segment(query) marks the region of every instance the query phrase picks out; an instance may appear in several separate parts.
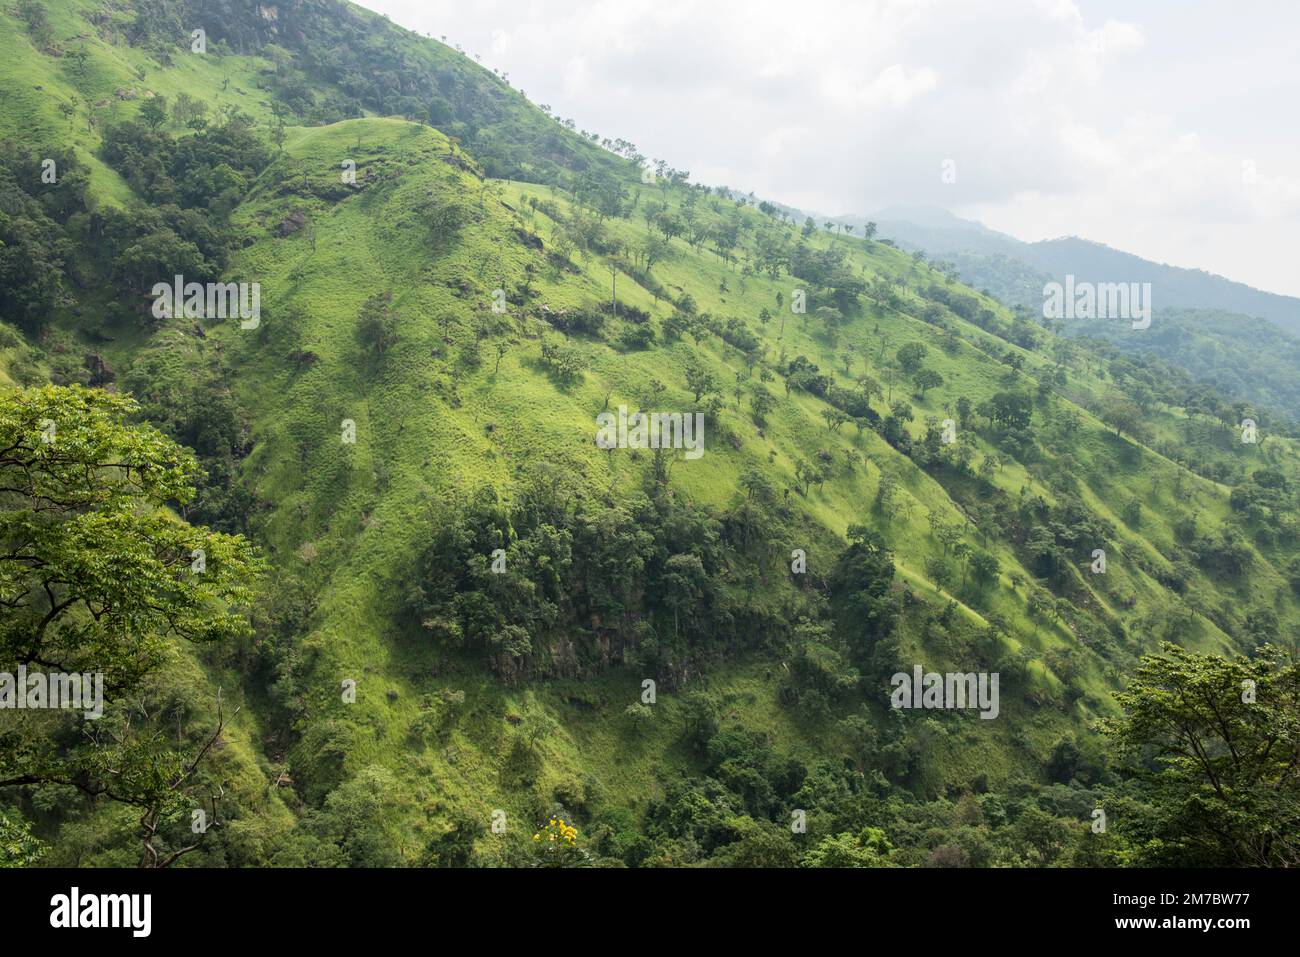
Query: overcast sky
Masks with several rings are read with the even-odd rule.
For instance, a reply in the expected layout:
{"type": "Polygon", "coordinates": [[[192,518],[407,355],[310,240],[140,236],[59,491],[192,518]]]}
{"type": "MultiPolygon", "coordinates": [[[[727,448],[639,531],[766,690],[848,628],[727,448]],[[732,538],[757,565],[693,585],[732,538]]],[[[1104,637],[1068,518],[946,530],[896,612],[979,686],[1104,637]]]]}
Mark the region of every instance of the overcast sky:
{"type": "Polygon", "coordinates": [[[1300,296],[1300,40],[1300,4],[1294,0],[1221,2],[1076,0],[473,0],[361,0],[405,27],[456,43],[509,74],[511,84],[585,129],[625,139],[709,185],[726,185],[821,213],[866,215],[892,205],[936,204],[1028,241],[1074,234],[1169,264],[1205,269],[1271,291],[1300,296]],[[944,160],[953,160],[957,182],[943,183],[944,160]]]}

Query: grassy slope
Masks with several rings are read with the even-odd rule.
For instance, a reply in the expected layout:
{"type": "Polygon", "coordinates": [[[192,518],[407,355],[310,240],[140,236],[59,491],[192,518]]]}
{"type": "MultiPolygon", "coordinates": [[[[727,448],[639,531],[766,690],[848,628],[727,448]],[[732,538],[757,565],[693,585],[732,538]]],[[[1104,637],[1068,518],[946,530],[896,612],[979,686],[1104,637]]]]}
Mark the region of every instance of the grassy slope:
{"type": "MultiPolygon", "coordinates": [[[[421,649],[394,640],[394,610],[413,555],[426,538],[427,504],[488,483],[507,490],[523,463],[557,457],[602,484],[628,488],[645,464],[605,458],[591,445],[594,418],[611,386],[611,403],[638,407],[654,377],[669,385],[664,407],[690,407],[679,369],[692,350],[711,363],[722,382],[733,378],[716,341],[699,350],[688,342],[622,355],[603,343],[578,340],[590,363],[580,383],[562,389],[536,370],[538,323],[533,319],[495,372],[490,357],[476,373],[457,372],[437,319],[449,313],[462,340],[471,314],[483,311],[498,281],[511,288],[534,253],[510,239],[529,196],[568,205],[548,188],[510,182],[500,198],[484,197],[481,216],[448,256],[430,258],[410,209],[427,192],[454,189],[477,204],[482,184],[447,165],[450,149],[439,133],[401,122],[371,119],[295,134],[281,162],[319,177],[335,176],[336,160],[364,142],[362,169],[383,167],[374,184],[338,204],[255,193],[242,215],[272,224],[291,209],[307,209],[316,226],[314,254],[307,236],[261,240],[240,259],[239,271],[287,293],[288,303],[272,295],[264,342],[228,327],[221,330],[244,402],[259,410],[256,449],[247,463],[261,497],[277,504],[266,533],[278,560],[289,564],[305,543],[316,546],[311,578],[324,597],[319,610],[316,714],[348,718],[367,728],[346,760],[355,770],[378,762],[396,771],[419,800],[455,794],[474,805],[529,814],[531,794],[501,774],[507,718],[541,706],[552,710],[564,729],[546,742],[539,790],[590,776],[612,803],[641,805],[652,768],[689,767],[689,758],[671,747],[674,707],[666,697],[658,729],[635,743],[617,716],[637,696],[638,676],[619,674],[582,682],[596,713],[570,706],[564,682],[509,692],[481,679],[420,677],[421,649]],[[418,714],[418,695],[438,686],[465,687],[473,688],[468,720],[441,752],[427,751],[412,763],[403,731],[418,714]],[[366,296],[394,289],[400,339],[378,373],[370,372],[351,325],[366,296]],[[281,359],[289,344],[322,357],[309,371],[293,374],[281,359]],[[363,691],[355,713],[339,702],[336,689],[342,677],[359,677],[363,691]],[[337,435],[343,417],[357,422],[358,442],[350,457],[337,435]],[[292,329],[277,331],[277,318],[292,303],[292,329]],[[450,285],[468,277],[474,289],[458,294],[450,285]],[[460,407],[443,399],[453,380],[460,407]],[[301,460],[293,452],[295,441],[310,446],[301,460]]],[[[739,473],[749,463],[770,469],[780,487],[793,486],[791,462],[818,447],[861,447],[872,458],[853,475],[837,477],[802,503],[815,523],[836,533],[866,517],[881,466],[898,469],[918,508],[889,527],[902,575],[923,586],[924,560],[937,549],[923,517],[933,509],[955,522],[961,515],[940,485],[870,432],[827,434],[818,399],[797,394],[774,413],[762,438],[747,417],[727,416],[742,445],[712,444],[705,459],[674,466],[673,486],[694,499],[722,507],[734,497],[739,473]]],[[[1076,452],[1092,483],[1086,502],[1120,528],[1107,585],[1139,594],[1137,614],[1168,605],[1174,597],[1123,560],[1130,550],[1171,554],[1169,477],[1177,467],[1143,448],[1128,465],[1116,465],[1114,441],[1095,419],[1081,411],[1085,426],[1076,452]],[[1131,493],[1148,507],[1141,536],[1125,528],[1115,513],[1131,493]]],[[[872,328],[879,321],[887,355],[911,338],[930,342],[932,363],[949,381],[919,404],[918,415],[946,413],[962,393],[977,402],[997,389],[1005,368],[967,347],[951,359],[936,348],[933,330],[907,314],[872,309],[846,332],[862,354],[876,354],[872,328]]],[[[965,782],[981,769],[1005,773],[1059,735],[1064,720],[1024,705],[1017,694],[993,729],[975,722],[944,768],[946,780],[965,782]],[[1033,743],[1028,754],[1011,746],[1012,728],[1033,743]]],[[[691,294],[705,312],[752,316],[792,281],[749,278],[677,243],[673,259],[655,268],[658,281],[691,294]],[[718,293],[724,275],[732,292],[718,293]]],[[[817,754],[816,729],[803,728],[775,708],[772,672],[759,663],[726,667],[711,675],[713,686],[741,692],[736,718],[769,731],[784,746],[817,754]]],[[[1065,630],[1036,627],[1024,617],[1025,595],[1005,587],[1017,565],[1012,553],[991,542],[1006,571],[994,607],[1015,622],[1016,638],[1036,656],[1071,639],[1065,630]]],[[[539,302],[558,309],[605,296],[608,271],[595,257],[573,278],[543,269],[539,302]]],[[[903,275],[911,261],[887,248],[843,241],[855,263],[874,273],[903,275]]],[[[1187,474],[1182,505],[1222,519],[1227,491],[1187,474]]],[[[791,316],[781,344],[830,368],[834,357],[791,316]]],[[[997,480],[1004,488],[1055,497],[1022,468],[1010,462],[997,480]]],[[[1204,618],[1185,641],[1203,648],[1227,648],[1226,637],[1204,618]]],[[[665,316],[667,309],[623,277],[621,299],[665,316]]],[[[1094,671],[1083,678],[1089,698],[1105,709],[1105,683],[1094,671]]],[[[612,224],[611,232],[632,241],[642,228],[635,221],[612,224]]],[[[831,557],[825,538],[806,543],[815,563],[831,557]]],[[[1262,566],[1254,584],[1281,584],[1273,569],[1262,566]]],[[[1053,689],[1060,685],[1041,665],[1035,676],[1053,689]]],[[[544,213],[527,227],[548,237],[544,213]]],[[[768,332],[769,356],[778,350],[773,323],[768,332]]]]}
{"type": "MultiPolygon", "coordinates": [[[[631,490],[649,463],[595,450],[593,421],[611,387],[611,404],[641,405],[654,378],[668,385],[665,408],[690,407],[680,371],[687,354],[700,355],[727,384],[740,366],[715,340],[620,354],[602,342],[577,340],[589,360],[580,383],[559,387],[537,367],[539,321],[526,319],[496,372],[490,350],[475,373],[456,371],[456,351],[496,286],[514,287],[529,262],[538,267],[539,303],[568,308],[606,296],[609,272],[597,257],[564,276],[514,238],[519,226],[550,238],[546,215],[518,219],[530,196],[570,207],[547,187],[506,181],[499,195],[484,194],[479,178],[449,162],[452,147],[440,132],[398,120],[370,118],[290,132],[284,151],[236,215],[256,241],[238,256],[231,272],[263,286],[263,324],[257,332],[220,324],[202,341],[167,330],[143,345],[124,338],[106,350],[119,369],[146,356],[177,365],[219,363],[253,417],[254,446],[244,478],[270,508],[260,533],[274,563],[307,581],[320,599],[312,626],[312,723],[331,716],[358,729],[345,758],[348,773],[380,764],[399,781],[390,824],[410,856],[425,831],[454,807],[534,818],[538,799],[562,783],[580,787],[614,805],[641,808],[658,774],[692,770],[694,759],[676,746],[676,703],[662,695],[654,727],[637,739],[620,718],[623,707],[636,699],[641,675],[622,673],[508,690],[469,665],[431,677],[436,658],[418,637],[402,633],[395,616],[435,501],[449,501],[483,483],[509,490],[526,462],[558,459],[600,485],[631,490]],[[545,740],[534,786],[522,787],[506,765],[508,721],[533,709],[551,711],[562,729],[545,740]],[[378,368],[363,355],[352,326],[365,298],[391,289],[400,318],[399,342],[378,368]],[[421,695],[442,686],[467,691],[466,717],[446,741],[417,746],[407,736],[421,695]],[[460,196],[478,217],[449,250],[434,250],[417,211],[428,196],[460,196]],[[357,160],[363,186],[340,202],[315,197],[337,179],[341,160],[357,160]],[[279,239],[274,228],[294,209],[307,212],[311,229],[279,239]],[[359,703],[344,706],[337,689],[345,677],[359,680],[359,703]],[[318,363],[301,371],[286,359],[296,349],[315,352],[318,363]],[[339,441],[342,419],[357,423],[356,446],[339,441]],[[456,346],[443,342],[445,317],[456,346]]],[[[847,524],[866,520],[882,468],[897,470],[914,508],[900,511],[887,529],[904,580],[935,596],[922,570],[937,549],[925,517],[933,510],[956,522],[962,515],[943,487],[872,433],[826,432],[818,399],[796,392],[779,403],[763,436],[730,400],[725,419],[740,447],[714,442],[703,459],[674,465],[673,488],[697,501],[723,507],[735,497],[740,470],[751,464],[769,470],[779,488],[793,487],[793,463],[820,448],[859,449],[868,456],[853,474],[838,474],[798,504],[812,522],[807,548],[814,570],[826,570],[847,524]]],[[[102,202],[130,201],[123,181],[96,160],[85,104],[103,101],[101,124],[135,111],[111,92],[130,86],[230,103],[266,121],[253,57],[182,57],[163,70],[139,52],[91,38],[90,80],[74,78],[68,62],[34,52],[10,15],[0,18],[0,127],[5,134],[75,141],[102,202]],[[68,120],[57,109],[75,95],[81,104],[68,120]]],[[[1130,555],[1176,555],[1171,519],[1180,508],[1217,520],[1227,517],[1226,489],[1185,473],[1180,497],[1173,492],[1174,464],[1143,448],[1123,460],[1099,421],[1078,409],[1084,425],[1073,452],[1087,504],[1119,529],[1100,603],[1128,622],[1179,600],[1124,559],[1130,555]],[[1141,533],[1126,527],[1116,513],[1132,494],[1146,507],[1141,533]],[[1124,591],[1138,597],[1134,611],[1120,611],[1107,596],[1124,591]]],[[[1107,680],[1093,660],[1080,680],[1086,695],[1072,716],[1028,704],[1023,689],[1004,689],[1004,722],[967,721],[940,761],[942,780],[962,785],[984,770],[995,782],[1017,768],[1034,773],[1055,735],[1109,708],[1107,680]]],[[[948,415],[961,394],[976,404],[1001,387],[1005,368],[965,343],[949,357],[912,298],[897,312],[872,305],[843,332],[862,357],[853,371],[884,375],[876,359],[915,339],[929,345],[928,364],[947,380],[916,405],[915,435],[925,415],[948,415]]],[[[800,283],[749,276],[677,241],[654,276],[714,315],[752,318],[800,283]]],[[[776,706],[774,661],[742,661],[710,670],[708,685],[729,698],[731,719],[770,732],[777,744],[810,757],[837,756],[822,729],[805,727],[776,706]]],[[[1013,572],[1032,580],[1008,549],[990,539],[1004,573],[989,606],[1013,622],[1013,639],[1037,659],[1033,681],[1059,690],[1041,655],[1073,638],[1062,626],[1042,627],[1026,618],[1026,592],[1009,587],[1013,572]]],[[[847,384],[841,365],[815,333],[819,322],[788,315],[778,343],[776,319],[762,331],[768,356],[805,354],[847,384]]],[[[906,280],[915,269],[909,257],[881,245],[819,234],[811,241],[844,248],[855,270],[906,280]]],[[[259,752],[252,708],[235,725],[243,775],[266,774],[271,762],[259,752]]],[[[1057,496],[1020,464],[1009,460],[995,481],[1009,492],[1057,496]]],[[[1183,641],[1200,648],[1227,648],[1226,636],[1201,616],[1183,641]]],[[[623,276],[619,298],[664,317],[669,309],[623,276]]],[[[1260,561],[1249,586],[1262,594],[1284,584],[1274,565],[1260,561]]],[[[631,243],[645,234],[636,216],[607,224],[612,235],[631,243]]],[[[1199,576],[1196,585],[1217,601],[1242,600],[1231,586],[1199,576]]],[[[1064,391],[1082,397],[1108,388],[1080,371],[1064,391]]],[[[56,34],[85,32],[65,11],[91,3],[58,5],[56,34]]],[[[917,660],[936,665],[941,656],[908,633],[917,660]]],[[[988,341],[986,332],[952,319],[970,342],[988,341]]],[[[1030,389],[1043,357],[1024,352],[1030,389]]],[[[1179,412],[1157,413],[1156,429],[1173,430],[1179,412]]],[[[319,742],[308,737],[295,759],[308,761],[319,742]]]]}

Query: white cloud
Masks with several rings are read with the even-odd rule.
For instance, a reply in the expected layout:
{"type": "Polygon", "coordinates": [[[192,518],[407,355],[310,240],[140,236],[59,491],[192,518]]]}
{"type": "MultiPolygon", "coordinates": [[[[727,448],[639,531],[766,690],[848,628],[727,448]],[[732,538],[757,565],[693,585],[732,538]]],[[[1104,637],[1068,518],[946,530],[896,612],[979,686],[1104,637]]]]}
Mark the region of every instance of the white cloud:
{"type": "Polygon", "coordinates": [[[875,77],[864,83],[856,70],[834,65],[822,75],[824,97],[841,109],[875,111],[889,109],[897,111],[905,108],[916,98],[935,89],[938,84],[938,75],[928,67],[910,70],[897,62],[880,71],[875,77]]]}

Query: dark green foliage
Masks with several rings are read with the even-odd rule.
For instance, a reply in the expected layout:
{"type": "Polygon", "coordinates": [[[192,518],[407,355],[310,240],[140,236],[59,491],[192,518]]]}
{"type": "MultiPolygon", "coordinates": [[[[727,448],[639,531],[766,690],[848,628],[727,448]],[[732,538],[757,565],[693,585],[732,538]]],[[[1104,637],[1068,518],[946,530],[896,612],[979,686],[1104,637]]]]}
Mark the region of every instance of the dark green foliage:
{"type": "Polygon", "coordinates": [[[84,210],[87,177],[71,153],[60,149],[40,150],[7,142],[0,144],[0,314],[31,333],[43,330],[54,309],[71,303],[76,280],[70,266],[75,244],[61,223],[84,210]],[[58,179],[53,183],[43,182],[48,170],[58,179]]]}
{"type": "Polygon", "coordinates": [[[849,526],[850,544],[838,559],[830,577],[832,605],[839,629],[856,661],[865,666],[877,641],[892,632],[898,612],[891,590],[894,573],[893,556],[878,533],[858,526],[849,526]]]}
{"type": "Polygon", "coordinates": [[[1300,854],[1300,669],[1276,648],[1266,648],[1254,659],[1198,655],[1167,643],[1159,654],[1145,657],[1134,682],[1118,697],[1125,710],[1124,717],[1106,726],[1121,750],[1135,761],[1139,815],[1123,828],[1140,850],[1139,862],[1161,866],[1294,866],[1300,854]]]}
{"type": "Polygon", "coordinates": [[[555,471],[544,467],[518,503],[508,509],[486,488],[437,524],[422,564],[423,571],[408,601],[411,612],[441,644],[477,649],[502,676],[545,675],[574,665],[557,659],[550,645],[553,635],[581,636],[572,652],[579,668],[593,670],[634,658],[671,680],[675,668],[706,642],[725,641],[732,632],[728,598],[714,583],[725,552],[716,521],[701,510],[662,498],[642,498],[619,504],[592,502],[555,471]],[[636,627],[643,618],[654,624],[650,630],[636,627]]]}

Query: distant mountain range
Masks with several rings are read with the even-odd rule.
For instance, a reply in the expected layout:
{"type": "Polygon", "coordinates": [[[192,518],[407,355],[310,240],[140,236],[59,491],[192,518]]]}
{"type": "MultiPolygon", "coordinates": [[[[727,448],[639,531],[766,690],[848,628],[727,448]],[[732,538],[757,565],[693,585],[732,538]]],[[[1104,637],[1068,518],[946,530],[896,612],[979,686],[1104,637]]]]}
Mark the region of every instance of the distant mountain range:
{"type": "Polygon", "coordinates": [[[1041,308],[1043,284],[1072,273],[1079,282],[1151,282],[1156,311],[1165,308],[1201,309],[1265,318],[1292,336],[1300,337],[1300,299],[1266,292],[1212,273],[1159,263],[1075,236],[1030,243],[961,218],[941,208],[896,206],[882,210],[869,217],[841,217],[837,220],[857,227],[869,220],[877,223],[877,238],[889,239],[905,250],[923,249],[930,258],[952,261],[966,283],[989,291],[1009,304],[1041,308]]]}

